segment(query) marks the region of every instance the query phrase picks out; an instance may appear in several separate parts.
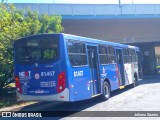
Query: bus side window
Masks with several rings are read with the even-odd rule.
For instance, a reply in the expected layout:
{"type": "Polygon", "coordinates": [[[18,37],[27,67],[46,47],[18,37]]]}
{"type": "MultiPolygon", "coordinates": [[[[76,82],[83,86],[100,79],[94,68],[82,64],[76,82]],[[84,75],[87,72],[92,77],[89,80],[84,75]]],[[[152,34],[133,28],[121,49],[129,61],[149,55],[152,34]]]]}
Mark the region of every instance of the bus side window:
{"type": "Polygon", "coordinates": [[[130,54],[128,49],[123,49],[123,53],[124,63],[128,63],[131,62],[131,55],[128,54],[130,54]]]}
{"type": "Polygon", "coordinates": [[[109,63],[116,63],[116,62],[115,49],[113,47],[109,46],[107,50],[108,50],[108,55],[109,63]]]}
{"type": "Polygon", "coordinates": [[[126,49],[123,49],[123,62],[126,63],[126,49]]]}
{"type": "Polygon", "coordinates": [[[132,61],[131,59],[132,62],[137,62],[137,59],[135,50],[130,50],[131,54],[131,57],[132,61]]]}
{"type": "Polygon", "coordinates": [[[109,60],[108,62],[107,51],[106,46],[102,45],[100,45],[98,46],[99,54],[100,64],[108,64],[109,60]]]}
{"type": "Polygon", "coordinates": [[[74,66],[78,66],[87,65],[87,57],[86,53],[85,44],[81,42],[72,40],[69,40],[67,44],[68,46],[68,53],[71,65],[74,66]]]}
{"type": "Polygon", "coordinates": [[[131,49],[123,49],[123,57],[124,63],[126,63],[137,62],[137,58],[135,50],[131,49]]]}
{"type": "Polygon", "coordinates": [[[135,50],[131,49],[128,49],[129,54],[128,55],[128,62],[136,62],[137,60],[136,59],[136,55],[135,50]]]}

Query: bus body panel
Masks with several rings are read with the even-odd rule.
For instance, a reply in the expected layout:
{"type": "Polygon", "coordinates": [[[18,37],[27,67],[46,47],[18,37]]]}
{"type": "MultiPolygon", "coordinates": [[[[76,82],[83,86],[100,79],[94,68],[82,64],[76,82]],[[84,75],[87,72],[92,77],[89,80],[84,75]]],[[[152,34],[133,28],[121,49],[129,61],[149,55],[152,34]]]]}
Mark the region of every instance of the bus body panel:
{"type": "Polygon", "coordinates": [[[132,70],[132,64],[124,64],[124,69],[125,73],[124,71],[125,78],[126,82],[125,80],[125,85],[128,85],[133,83],[133,79],[132,70]]]}
{"type": "Polygon", "coordinates": [[[75,101],[87,99],[91,98],[91,91],[90,80],[90,76],[88,67],[70,68],[68,67],[69,72],[68,77],[69,86],[70,94],[70,101],[75,101]]]}
{"type": "Polygon", "coordinates": [[[22,89],[22,94],[31,95],[45,95],[56,94],[57,92],[57,77],[60,72],[59,67],[59,63],[56,63],[52,64],[38,65],[38,67],[34,67],[36,66],[34,65],[27,66],[15,65],[15,75],[19,77],[22,89]],[[49,67],[50,66],[52,67],[49,67]]]}
{"type": "Polygon", "coordinates": [[[16,91],[17,99],[17,101],[66,101],[66,102],[70,101],[69,98],[69,89],[68,88],[64,88],[66,89],[62,92],[57,94],[47,95],[28,95],[20,94],[20,93],[16,91]]]}
{"type": "Polygon", "coordinates": [[[119,88],[119,83],[116,73],[116,64],[110,64],[106,65],[100,65],[100,72],[101,78],[104,82],[105,79],[108,79],[110,83],[111,91],[115,90],[119,88]]]}
{"type": "Polygon", "coordinates": [[[138,78],[138,63],[136,62],[130,64],[128,63],[123,65],[126,67],[124,67],[125,69],[124,68],[125,73],[125,77],[126,81],[125,85],[128,85],[134,83],[135,78],[135,74],[136,74],[138,78]]]}

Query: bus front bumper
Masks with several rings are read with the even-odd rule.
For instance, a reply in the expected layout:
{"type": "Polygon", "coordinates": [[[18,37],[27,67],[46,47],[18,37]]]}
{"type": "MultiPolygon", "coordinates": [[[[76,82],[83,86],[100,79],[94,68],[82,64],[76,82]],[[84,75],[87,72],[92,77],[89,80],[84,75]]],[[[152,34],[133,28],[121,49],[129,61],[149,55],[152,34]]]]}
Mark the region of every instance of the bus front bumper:
{"type": "Polygon", "coordinates": [[[41,95],[37,96],[36,94],[36,96],[32,95],[27,95],[21,94],[16,91],[17,99],[17,101],[69,101],[69,89],[65,88],[66,89],[62,92],[57,94],[51,95],[41,95]]]}

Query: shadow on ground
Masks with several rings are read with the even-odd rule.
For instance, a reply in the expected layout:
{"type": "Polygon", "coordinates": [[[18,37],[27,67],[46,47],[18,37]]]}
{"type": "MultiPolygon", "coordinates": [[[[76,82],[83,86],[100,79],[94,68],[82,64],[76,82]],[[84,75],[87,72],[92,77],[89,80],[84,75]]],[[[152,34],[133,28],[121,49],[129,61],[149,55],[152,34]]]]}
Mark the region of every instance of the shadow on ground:
{"type": "Polygon", "coordinates": [[[138,84],[140,85],[147,84],[160,83],[160,75],[155,75],[157,76],[144,76],[143,80],[139,81],[138,84]]]}

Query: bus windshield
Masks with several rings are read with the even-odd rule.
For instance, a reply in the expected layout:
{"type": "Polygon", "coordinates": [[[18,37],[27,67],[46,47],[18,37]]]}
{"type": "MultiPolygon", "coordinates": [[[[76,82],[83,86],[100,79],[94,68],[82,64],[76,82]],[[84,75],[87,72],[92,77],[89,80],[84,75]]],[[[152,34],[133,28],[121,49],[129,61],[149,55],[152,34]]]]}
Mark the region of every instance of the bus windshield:
{"type": "Polygon", "coordinates": [[[56,39],[50,37],[48,38],[40,37],[42,38],[38,37],[40,38],[33,38],[33,39],[31,38],[27,40],[22,40],[17,42],[16,47],[16,62],[23,64],[27,64],[36,62],[43,63],[50,62],[56,59],[57,59],[58,55],[58,40],[54,40],[56,39]]]}

